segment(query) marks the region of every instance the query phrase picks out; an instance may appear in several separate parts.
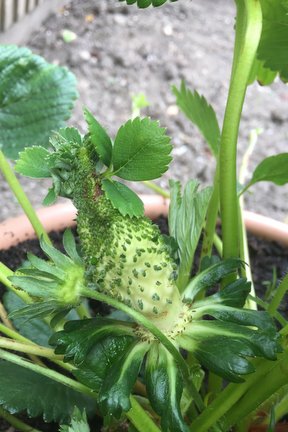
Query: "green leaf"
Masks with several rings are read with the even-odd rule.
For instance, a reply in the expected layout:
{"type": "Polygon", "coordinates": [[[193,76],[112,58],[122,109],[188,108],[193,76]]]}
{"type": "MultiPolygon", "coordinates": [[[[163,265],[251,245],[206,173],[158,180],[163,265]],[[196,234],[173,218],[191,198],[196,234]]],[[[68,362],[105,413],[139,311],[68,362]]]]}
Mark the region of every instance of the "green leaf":
{"type": "Polygon", "coordinates": [[[49,167],[46,161],[46,157],[50,155],[49,151],[42,147],[38,146],[33,146],[26,149],[19,154],[19,158],[16,163],[15,167],[15,171],[25,176],[36,178],[47,178],[51,177],[51,172],[49,167]]]}
{"type": "Polygon", "coordinates": [[[167,350],[157,342],[150,349],[147,358],[145,373],[146,388],[148,397],[152,407],[157,414],[161,416],[161,430],[164,432],[168,431],[179,432],[188,432],[189,428],[184,421],[181,413],[180,404],[183,388],[183,383],[181,375],[175,361],[167,350]]]}
{"type": "MultiPolygon", "coordinates": [[[[140,8],[146,8],[150,6],[158,7],[162,5],[168,1],[166,0],[118,0],[121,1],[126,1],[127,5],[131,5],[137,3],[137,6],[140,8]]],[[[178,0],[170,0],[170,2],[174,2],[178,0]]]]}
{"type": "MultiPolygon", "coordinates": [[[[15,317],[11,319],[15,328],[18,330],[21,335],[42,346],[49,346],[48,341],[52,334],[50,327],[40,319],[32,319],[28,321],[26,318],[17,318],[15,317]]],[[[17,295],[9,291],[4,294],[4,305],[9,315],[25,307],[26,305],[17,295]]]]}
{"type": "Polygon", "coordinates": [[[74,236],[71,230],[72,229],[66,229],[63,236],[63,245],[65,250],[67,254],[71,259],[74,262],[80,265],[83,265],[83,262],[78,252],[74,236]]]}
{"type": "Polygon", "coordinates": [[[0,148],[6,156],[15,160],[21,150],[32,145],[47,147],[51,131],[63,126],[65,121],[69,118],[74,101],[77,95],[75,76],[66,69],[49,64],[42,58],[32,54],[28,48],[20,48],[10,45],[1,45],[0,50],[0,127],[1,131],[0,142],[0,148]]]}
{"type": "Polygon", "coordinates": [[[84,114],[89,130],[91,137],[91,142],[95,147],[101,161],[108,167],[110,165],[112,157],[112,142],[105,130],[98,122],[95,118],[88,110],[89,109],[84,109],[84,114]]]}
{"type": "Polygon", "coordinates": [[[199,292],[205,289],[212,287],[224,277],[230,274],[236,270],[244,264],[240,259],[236,258],[232,258],[224,261],[218,262],[210,267],[207,268],[195,276],[188,285],[185,290],[183,294],[183,301],[191,302],[199,292]]]}
{"type": "Polygon", "coordinates": [[[288,164],[288,153],[283,153],[275,156],[271,156],[264,159],[256,168],[253,173],[252,178],[248,184],[245,188],[245,190],[254,184],[258,182],[264,181],[268,181],[272,182],[277,185],[285,185],[288,181],[288,172],[287,168],[288,164]]]}
{"type": "Polygon", "coordinates": [[[173,92],[176,97],[176,102],[180,109],[193,124],[197,126],[210,148],[213,154],[217,156],[220,140],[220,130],[215,112],[210,104],[209,105],[204,96],[199,95],[196,91],[192,92],[188,89],[187,89],[184,81],[182,81],[180,89],[173,87],[173,92]]]}
{"type": "Polygon", "coordinates": [[[261,37],[257,52],[257,57],[264,62],[265,67],[275,71],[279,72],[280,76],[284,81],[288,81],[288,63],[287,59],[288,45],[288,34],[287,30],[288,22],[288,4],[286,0],[261,0],[261,4],[263,16],[263,25],[261,37]]]}
{"type": "Polygon", "coordinates": [[[128,412],[131,408],[130,397],[134,385],[137,378],[146,353],[149,348],[148,342],[136,342],[130,345],[129,350],[126,351],[124,355],[116,360],[106,376],[101,387],[99,394],[99,406],[104,415],[110,414],[117,418],[120,418],[122,411],[128,412]]]}
{"type": "Polygon", "coordinates": [[[130,120],[121,127],[118,132],[115,139],[112,159],[113,163],[114,174],[126,180],[136,181],[149,180],[155,179],[161,176],[168,168],[168,166],[172,159],[170,155],[172,148],[169,137],[165,133],[165,129],[160,127],[158,123],[147,118],[141,119],[137,117],[133,120],[130,120]]]}
{"type": "Polygon", "coordinates": [[[111,202],[114,208],[116,209],[124,216],[129,215],[127,216],[134,217],[132,216],[139,217],[144,216],[144,205],[141,199],[129,188],[120,182],[104,179],[102,182],[102,188],[104,191],[106,196],[111,202]]]}
{"type": "Polygon", "coordinates": [[[169,211],[169,221],[170,235],[176,239],[179,247],[179,256],[180,260],[179,275],[177,285],[181,291],[185,288],[189,280],[195,252],[200,236],[205,219],[212,189],[208,188],[198,191],[199,183],[195,180],[191,180],[186,184],[182,199],[180,200],[181,194],[180,183],[176,182],[170,182],[171,190],[171,203],[169,211]]]}
{"type": "Polygon", "coordinates": [[[58,194],[56,194],[54,186],[50,188],[47,194],[43,200],[43,204],[44,206],[48,206],[54,204],[57,198],[58,194]]]}
{"type": "Polygon", "coordinates": [[[81,412],[76,406],[75,408],[72,415],[71,421],[69,426],[67,425],[61,425],[59,432],[90,432],[90,429],[87,421],[87,417],[85,411],[81,412]]]}
{"type": "Polygon", "coordinates": [[[46,422],[64,422],[69,420],[75,406],[82,410],[86,409],[90,414],[95,408],[95,401],[61,384],[41,375],[22,367],[4,361],[0,361],[0,405],[12,414],[19,413],[26,411],[29,417],[39,417],[41,414],[46,422]]]}

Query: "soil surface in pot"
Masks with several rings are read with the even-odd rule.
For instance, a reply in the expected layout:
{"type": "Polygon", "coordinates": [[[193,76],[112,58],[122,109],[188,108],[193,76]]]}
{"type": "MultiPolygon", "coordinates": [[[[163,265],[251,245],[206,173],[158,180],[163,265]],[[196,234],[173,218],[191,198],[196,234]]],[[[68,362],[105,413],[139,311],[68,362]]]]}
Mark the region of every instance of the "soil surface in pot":
{"type": "MultiPolygon", "coordinates": [[[[255,288],[258,296],[264,298],[267,291],[272,283],[276,284],[283,276],[287,270],[287,249],[278,244],[269,242],[249,235],[249,246],[253,271],[255,288]]],[[[21,243],[18,247],[14,247],[7,251],[0,251],[0,260],[13,270],[17,269],[21,265],[25,259],[28,251],[41,257],[45,258],[37,240],[32,240],[21,243]]],[[[25,421],[44,432],[54,432],[58,431],[58,425],[45,423],[40,419],[25,419],[25,421]]],[[[110,311],[108,307],[95,301],[91,306],[94,313],[106,314],[110,311]]],[[[62,250],[62,233],[52,233],[51,237],[55,246],[62,250]]],[[[163,233],[168,233],[167,219],[160,217],[156,221],[163,233]]],[[[9,428],[8,424],[0,419],[0,432],[16,432],[14,428],[9,428]]],[[[91,430],[94,432],[101,431],[101,426],[97,417],[91,424],[91,430]]],[[[288,306],[287,297],[281,306],[280,311],[287,316],[288,306]]],[[[0,299],[3,295],[5,289],[0,285],[0,299]]],[[[199,254],[194,261],[197,262],[199,254]]],[[[286,426],[288,431],[288,423],[286,426]]],[[[118,428],[117,431],[122,431],[118,428]]]]}

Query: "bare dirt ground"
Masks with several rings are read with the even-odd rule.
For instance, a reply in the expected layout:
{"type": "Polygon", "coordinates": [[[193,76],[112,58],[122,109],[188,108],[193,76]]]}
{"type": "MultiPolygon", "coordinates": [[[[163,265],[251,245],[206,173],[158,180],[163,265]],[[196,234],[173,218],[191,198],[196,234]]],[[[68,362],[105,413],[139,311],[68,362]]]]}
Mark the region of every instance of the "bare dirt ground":
{"type": "MultiPolygon", "coordinates": [[[[151,105],[143,110],[143,114],[160,120],[161,125],[167,127],[174,146],[173,154],[174,160],[169,171],[160,182],[161,186],[167,187],[167,178],[177,178],[186,181],[191,178],[198,178],[203,185],[211,184],[216,163],[196,130],[177,109],[170,86],[179,84],[183,78],[189,87],[205,95],[216,111],[221,125],[227,96],[234,35],[233,30],[235,9],[233,0],[183,0],[155,9],[138,10],[134,5],[129,7],[115,0],[75,0],[52,16],[36,31],[28,42],[28,46],[51,62],[67,66],[74,72],[78,80],[79,98],[70,123],[85,131],[82,109],[83,105],[88,107],[113,136],[121,124],[131,117],[131,96],[141,91],[145,94],[151,105]],[[63,41],[62,32],[65,28],[76,33],[77,39],[68,44],[63,41]]],[[[240,159],[247,146],[250,131],[256,127],[263,130],[249,164],[249,172],[266,156],[287,151],[288,89],[283,83],[277,82],[269,87],[260,87],[257,83],[248,88],[240,131],[239,146],[240,159]]],[[[288,215],[288,186],[280,187],[265,183],[254,186],[246,200],[246,208],[284,221],[288,215]]],[[[39,184],[25,179],[23,183],[33,203],[39,207],[47,189],[47,183],[39,184]]],[[[0,209],[0,219],[20,212],[19,208],[13,202],[0,209]]],[[[0,180],[1,197],[10,198],[7,186],[0,180]]],[[[143,185],[134,185],[137,191],[147,192],[143,185]]]]}

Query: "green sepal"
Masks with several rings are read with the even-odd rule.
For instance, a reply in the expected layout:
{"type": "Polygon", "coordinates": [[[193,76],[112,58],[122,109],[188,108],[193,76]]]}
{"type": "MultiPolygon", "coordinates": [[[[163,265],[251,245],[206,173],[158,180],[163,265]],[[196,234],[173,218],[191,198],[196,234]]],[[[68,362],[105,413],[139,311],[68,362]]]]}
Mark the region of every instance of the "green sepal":
{"type": "Polygon", "coordinates": [[[25,176],[33,178],[47,178],[51,177],[51,171],[46,160],[47,157],[49,157],[50,152],[43,147],[39,146],[33,146],[27,148],[23,151],[19,153],[19,157],[16,163],[15,167],[15,171],[25,176]]]}
{"type": "Polygon", "coordinates": [[[85,359],[79,368],[73,371],[73,375],[83,384],[97,392],[99,391],[105,377],[109,371],[110,367],[113,367],[113,363],[120,357],[122,357],[129,347],[136,340],[132,335],[110,335],[110,334],[96,343],[86,356],[85,359]]]}
{"type": "Polygon", "coordinates": [[[149,348],[149,344],[146,342],[141,342],[136,341],[131,344],[124,354],[113,363],[113,365],[106,376],[101,387],[99,394],[99,405],[103,415],[112,415],[117,418],[120,418],[122,411],[128,412],[131,408],[130,397],[132,390],[137,378],[146,353],[149,348]]]}
{"type": "Polygon", "coordinates": [[[176,98],[176,102],[180,109],[193,124],[197,126],[210,148],[212,153],[217,157],[220,141],[220,129],[215,112],[211,105],[209,105],[204,96],[199,95],[196,91],[192,92],[188,89],[187,89],[184,81],[182,81],[180,89],[177,89],[174,85],[172,89],[176,98]]]}
{"type": "Polygon", "coordinates": [[[233,258],[221,261],[207,268],[194,277],[190,282],[183,293],[183,302],[191,302],[199,292],[210,287],[211,287],[221,280],[224,277],[234,272],[242,266],[243,266],[243,262],[237,258],[233,258]]]}
{"type": "MultiPolygon", "coordinates": [[[[161,6],[167,2],[169,0],[118,0],[122,2],[125,1],[126,1],[127,5],[132,5],[136,3],[139,8],[146,8],[152,5],[153,7],[157,7],[161,6]]],[[[178,0],[170,0],[170,2],[174,2],[178,0]]]]}
{"type": "Polygon", "coordinates": [[[109,336],[119,337],[124,335],[133,336],[132,325],[124,322],[98,317],[97,318],[72,321],[66,323],[63,330],[54,334],[49,341],[50,344],[56,347],[54,351],[58,354],[64,354],[64,361],[73,361],[76,366],[79,366],[83,364],[87,356],[92,349],[98,342],[103,341],[109,336]]]}
{"type": "Polygon", "coordinates": [[[120,127],[117,133],[114,144],[112,160],[113,164],[113,174],[125,180],[135,181],[152,180],[162,176],[163,173],[167,171],[168,166],[172,159],[170,155],[172,148],[170,143],[170,139],[166,134],[166,130],[160,127],[157,121],[153,121],[148,118],[141,119],[137,116],[134,120],[130,120],[120,127]]]}
{"type": "Polygon", "coordinates": [[[198,192],[199,183],[195,180],[188,181],[184,189],[183,198],[181,195],[181,182],[170,180],[171,198],[171,203],[169,209],[169,231],[171,236],[175,238],[178,244],[180,264],[177,285],[180,291],[183,291],[189,280],[195,253],[203,227],[212,190],[211,188],[206,188],[198,192]]]}
{"type": "Polygon", "coordinates": [[[161,345],[157,342],[154,342],[149,351],[147,358],[145,372],[145,378],[147,394],[152,407],[161,418],[161,431],[166,432],[170,431],[177,432],[188,432],[189,430],[183,419],[180,408],[180,404],[183,388],[183,381],[179,369],[170,353],[161,345]]]}
{"type": "Polygon", "coordinates": [[[220,304],[237,308],[241,308],[243,307],[250,292],[251,288],[251,283],[244,278],[239,278],[214,294],[201,300],[193,302],[193,307],[196,308],[206,306],[210,307],[211,305],[220,304]]]}
{"type": "Polygon", "coordinates": [[[75,240],[75,238],[71,230],[72,229],[66,229],[63,236],[63,245],[66,252],[73,262],[80,265],[84,265],[81,257],[79,254],[75,240]]]}
{"type": "Polygon", "coordinates": [[[96,151],[99,156],[100,160],[109,168],[112,158],[112,150],[113,152],[112,142],[110,138],[105,130],[99,123],[89,110],[86,107],[84,110],[84,114],[88,127],[92,144],[95,146],[96,151]]]}
{"type": "Polygon", "coordinates": [[[84,395],[71,389],[64,385],[25,368],[5,361],[0,361],[0,405],[12,414],[21,413],[25,410],[29,417],[37,417],[43,414],[43,419],[47,422],[64,422],[69,420],[75,406],[77,406],[82,410],[86,409],[90,415],[95,409],[95,401],[84,395]]]}
{"type": "Polygon", "coordinates": [[[256,331],[254,328],[261,325],[266,316],[256,317],[259,312],[255,311],[246,315],[241,309],[233,310],[233,308],[223,307],[222,313],[215,313],[222,321],[195,321],[187,325],[184,333],[178,338],[178,342],[182,348],[192,352],[199,362],[213,372],[230,381],[237,382],[243,382],[241,375],[252,373],[254,370],[254,365],[245,357],[262,357],[272,360],[276,360],[277,354],[280,350],[279,339],[276,329],[268,325],[264,328],[259,327],[256,331]],[[252,329],[246,326],[252,326],[252,329]]]}
{"type": "Polygon", "coordinates": [[[138,217],[144,216],[144,205],[141,199],[137,196],[138,195],[125,185],[119,182],[106,179],[103,179],[101,183],[106,196],[111,202],[113,207],[119,211],[123,216],[138,217]]]}

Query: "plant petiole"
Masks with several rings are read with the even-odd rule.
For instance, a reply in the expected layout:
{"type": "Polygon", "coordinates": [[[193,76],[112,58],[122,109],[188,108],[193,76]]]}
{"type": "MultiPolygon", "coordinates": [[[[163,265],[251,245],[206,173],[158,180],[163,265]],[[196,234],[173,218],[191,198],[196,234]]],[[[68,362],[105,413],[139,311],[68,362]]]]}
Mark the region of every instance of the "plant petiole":
{"type": "Polygon", "coordinates": [[[18,201],[29,220],[33,227],[38,238],[42,236],[47,243],[51,245],[51,241],[36,213],[28,198],[18,180],[8,161],[6,159],[2,151],[0,149],[0,168],[11,190],[18,201]]]}
{"type": "Polygon", "coordinates": [[[0,406],[0,417],[2,418],[6,421],[18,431],[25,432],[43,432],[38,429],[34,428],[20,420],[13,415],[11,414],[0,406]]]}

